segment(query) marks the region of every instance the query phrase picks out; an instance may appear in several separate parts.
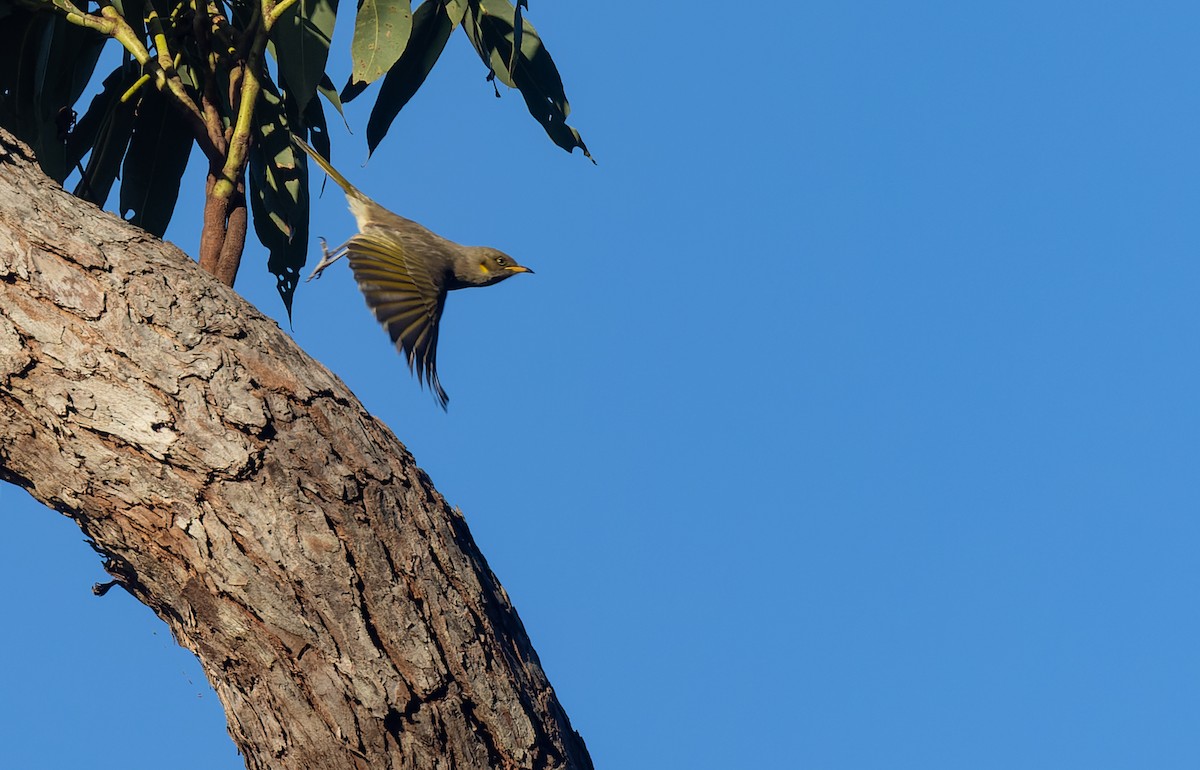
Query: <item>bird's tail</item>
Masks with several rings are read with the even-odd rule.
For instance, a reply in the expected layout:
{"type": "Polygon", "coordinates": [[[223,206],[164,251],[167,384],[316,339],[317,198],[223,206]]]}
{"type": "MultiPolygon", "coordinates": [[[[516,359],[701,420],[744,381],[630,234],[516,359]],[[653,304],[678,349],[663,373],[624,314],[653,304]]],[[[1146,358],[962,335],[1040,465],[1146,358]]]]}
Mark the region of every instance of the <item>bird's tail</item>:
{"type": "Polygon", "coordinates": [[[291,136],[292,142],[310,156],[343,190],[351,198],[370,200],[355,187],[323,157],[305,141],[293,133],[291,136]]]}

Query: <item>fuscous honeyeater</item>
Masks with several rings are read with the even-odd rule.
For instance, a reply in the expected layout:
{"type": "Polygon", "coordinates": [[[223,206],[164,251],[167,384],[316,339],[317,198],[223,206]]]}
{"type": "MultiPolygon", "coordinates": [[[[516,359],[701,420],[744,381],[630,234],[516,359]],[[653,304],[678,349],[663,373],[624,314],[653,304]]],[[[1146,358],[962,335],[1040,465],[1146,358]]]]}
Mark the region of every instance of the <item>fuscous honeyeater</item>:
{"type": "Polygon", "coordinates": [[[428,383],[444,410],[449,400],[439,381],[436,366],[439,326],[448,290],[492,285],[516,274],[533,272],[502,252],[490,247],[464,246],[442,238],[421,225],[385,209],[350,184],[330,163],[300,138],[292,136],[294,143],[302,149],[343,189],[360,232],[330,253],[322,239],[323,258],[309,277],[309,281],[343,256],[347,256],[357,284],[378,321],[382,324],[422,384],[428,383]]]}

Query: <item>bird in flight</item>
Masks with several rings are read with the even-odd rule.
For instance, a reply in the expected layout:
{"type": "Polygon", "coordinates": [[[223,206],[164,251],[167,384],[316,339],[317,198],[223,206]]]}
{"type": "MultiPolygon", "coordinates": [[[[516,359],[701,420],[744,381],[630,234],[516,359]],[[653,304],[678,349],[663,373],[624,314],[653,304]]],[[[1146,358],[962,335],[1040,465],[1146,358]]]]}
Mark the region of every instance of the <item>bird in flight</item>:
{"type": "Polygon", "coordinates": [[[520,273],[534,273],[506,254],[491,247],[465,246],[447,240],[415,222],[391,212],[362,193],[306,142],[293,134],[292,141],[309,156],[341,187],[360,231],[331,252],[321,238],[323,257],[307,280],[317,277],[338,259],[347,257],[356,281],[376,319],[381,323],[421,384],[428,384],[442,408],[447,409],[448,398],[435,371],[439,326],[448,290],[489,286],[520,273]]]}

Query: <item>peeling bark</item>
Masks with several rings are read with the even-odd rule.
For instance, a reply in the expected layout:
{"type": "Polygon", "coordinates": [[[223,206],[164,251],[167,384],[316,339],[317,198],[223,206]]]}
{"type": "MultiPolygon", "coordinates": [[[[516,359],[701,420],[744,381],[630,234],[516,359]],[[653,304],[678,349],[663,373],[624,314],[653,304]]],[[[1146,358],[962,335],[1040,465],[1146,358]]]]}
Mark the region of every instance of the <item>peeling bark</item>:
{"type": "Polygon", "coordinates": [[[64,192],[38,171],[28,148],[0,130],[0,475],[76,521],[103,554],[112,577],[166,621],[179,642],[196,653],[226,710],[229,730],[250,768],[592,768],[586,748],[558,703],[518,617],[456,510],[450,508],[399,441],[330,372],[307,357],[277,326],[171,246],[64,192]]]}

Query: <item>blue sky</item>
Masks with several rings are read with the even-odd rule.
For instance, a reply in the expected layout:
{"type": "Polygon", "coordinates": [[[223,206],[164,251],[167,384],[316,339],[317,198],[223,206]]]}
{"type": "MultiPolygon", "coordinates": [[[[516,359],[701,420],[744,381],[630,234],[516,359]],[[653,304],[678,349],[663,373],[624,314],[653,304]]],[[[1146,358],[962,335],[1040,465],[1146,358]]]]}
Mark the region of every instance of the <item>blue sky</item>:
{"type": "MultiPolygon", "coordinates": [[[[363,104],[348,110],[355,136],[334,128],[334,163],[375,199],[459,241],[499,246],[538,271],[491,289],[449,297],[438,365],[451,401],[448,415],[411,378],[340,264],[297,293],[293,334],[301,346],[334,371],[399,435],[448,500],[463,509],[477,541],[517,606],[558,694],[600,768],[1193,768],[1200,764],[1200,624],[1193,609],[1200,584],[1200,360],[1199,9],[1186,3],[645,4],[614,9],[533,1],[530,15],[555,56],[596,166],[551,146],[514,92],[497,101],[461,36],[366,167],[363,104]]],[[[119,590],[97,600],[88,589],[105,574],[72,523],[2,486],[0,573],[11,631],[1,636],[0,767],[240,768],[218,703],[193,657],[175,646],[165,625],[119,590]]],[[[285,318],[260,252],[250,248],[237,287],[263,311],[285,318]]],[[[354,224],[333,186],[315,205],[314,233],[340,243],[354,224]]],[[[199,217],[182,213],[167,236],[193,251],[199,217]]]]}

